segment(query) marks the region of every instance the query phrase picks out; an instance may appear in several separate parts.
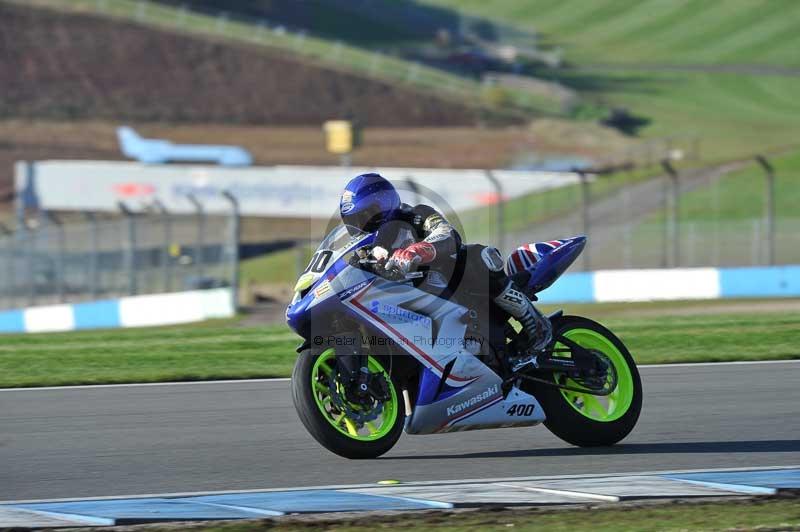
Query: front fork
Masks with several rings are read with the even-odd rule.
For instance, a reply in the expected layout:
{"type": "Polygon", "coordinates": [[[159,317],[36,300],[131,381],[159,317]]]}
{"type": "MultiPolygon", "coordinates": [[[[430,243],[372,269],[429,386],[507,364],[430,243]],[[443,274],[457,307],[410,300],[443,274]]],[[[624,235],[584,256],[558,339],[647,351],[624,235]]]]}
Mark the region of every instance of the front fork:
{"type": "Polygon", "coordinates": [[[360,346],[335,346],[336,365],[340,381],[348,388],[355,387],[360,393],[366,393],[367,389],[367,381],[369,376],[368,359],[360,346]]]}

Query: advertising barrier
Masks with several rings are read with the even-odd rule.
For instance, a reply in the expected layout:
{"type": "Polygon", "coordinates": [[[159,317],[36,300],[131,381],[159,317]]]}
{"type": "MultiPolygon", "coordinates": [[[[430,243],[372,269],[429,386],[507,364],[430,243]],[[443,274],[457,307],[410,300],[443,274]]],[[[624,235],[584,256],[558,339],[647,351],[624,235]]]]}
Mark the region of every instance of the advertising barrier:
{"type": "MultiPolygon", "coordinates": [[[[120,201],[132,210],[143,210],[157,199],[173,214],[188,214],[196,212],[189,196],[201,200],[208,214],[227,214],[231,205],[221,195],[227,190],[239,200],[242,216],[308,218],[323,219],[334,214],[331,209],[348,179],[355,175],[377,170],[365,167],[282,166],[237,168],[191,165],[149,165],[130,162],[82,161],[41,161],[17,164],[15,183],[24,208],[60,211],[118,211],[120,201]]],[[[438,204],[442,210],[459,212],[540,191],[579,183],[578,176],[570,173],[497,170],[490,172],[496,182],[488,178],[486,171],[406,168],[381,168],[380,173],[397,184],[406,202],[413,203],[420,197],[438,204]]]]}

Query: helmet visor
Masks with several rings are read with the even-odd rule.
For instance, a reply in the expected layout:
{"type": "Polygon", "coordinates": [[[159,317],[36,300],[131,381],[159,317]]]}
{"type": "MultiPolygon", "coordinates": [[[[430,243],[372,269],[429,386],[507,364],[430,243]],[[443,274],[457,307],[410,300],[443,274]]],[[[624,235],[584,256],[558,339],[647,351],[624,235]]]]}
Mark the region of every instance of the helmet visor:
{"type": "Polygon", "coordinates": [[[359,211],[359,212],[342,215],[342,222],[346,225],[358,231],[373,232],[377,230],[383,221],[384,217],[378,205],[359,211]]]}

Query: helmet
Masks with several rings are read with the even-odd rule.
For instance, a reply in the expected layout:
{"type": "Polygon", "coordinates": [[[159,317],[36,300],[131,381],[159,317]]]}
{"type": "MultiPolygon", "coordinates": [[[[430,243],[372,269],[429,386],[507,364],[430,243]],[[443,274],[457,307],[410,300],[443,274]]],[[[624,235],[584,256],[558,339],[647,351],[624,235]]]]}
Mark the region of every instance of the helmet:
{"type": "Polygon", "coordinates": [[[400,209],[401,203],[400,197],[393,185],[377,173],[367,173],[356,176],[348,182],[341,196],[340,207],[340,214],[344,224],[368,232],[375,232],[381,224],[393,218],[396,211],[400,209]]]}

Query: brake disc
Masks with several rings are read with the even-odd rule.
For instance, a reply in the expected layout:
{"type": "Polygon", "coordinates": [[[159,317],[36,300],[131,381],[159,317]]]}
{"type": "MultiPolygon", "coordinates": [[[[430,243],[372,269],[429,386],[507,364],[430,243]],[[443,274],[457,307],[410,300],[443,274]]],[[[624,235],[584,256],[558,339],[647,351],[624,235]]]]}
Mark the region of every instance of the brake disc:
{"type": "Polygon", "coordinates": [[[375,419],[380,416],[383,410],[383,403],[375,400],[371,398],[376,405],[368,410],[355,410],[350,402],[339,393],[338,387],[338,383],[335,378],[329,380],[329,387],[333,404],[351,420],[359,426],[363,426],[366,423],[375,419]]]}

